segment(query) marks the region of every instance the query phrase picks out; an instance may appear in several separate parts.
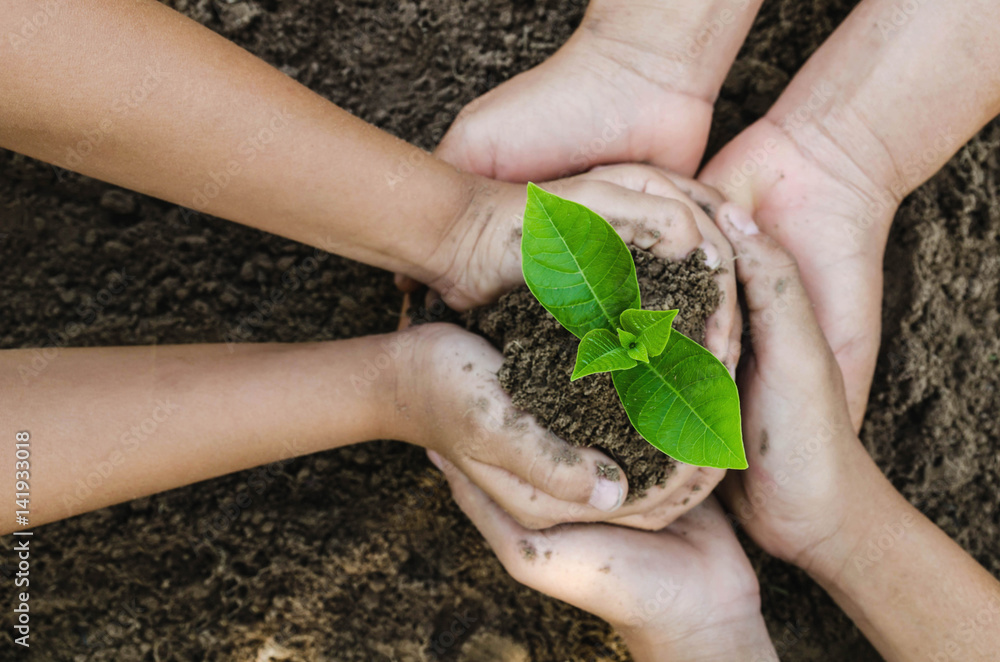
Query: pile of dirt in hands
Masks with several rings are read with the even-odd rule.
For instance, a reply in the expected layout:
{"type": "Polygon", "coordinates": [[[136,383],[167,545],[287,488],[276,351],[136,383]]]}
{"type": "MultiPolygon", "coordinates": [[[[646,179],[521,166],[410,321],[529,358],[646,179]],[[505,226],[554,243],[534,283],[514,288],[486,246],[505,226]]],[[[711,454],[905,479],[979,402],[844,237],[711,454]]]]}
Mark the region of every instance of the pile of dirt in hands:
{"type": "MultiPolygon", "coordinates": [[[[496,304],[466,313],[466,327],[485,336],[503,353],[504,362],[498,374],[500,383],[510,395],[514,406],[533,415],[539,422],[559,437],[576,446],[599,448],[615,460],[625,473],[630,489],[630,498],[640,497],[653,486],[663,484],[676,468],[676,462],[645,441],[630,423],[608,373],[592,375],[574,382],[570,382],[579,340],[563,328],[541,305],[525,286],[503,296],[496,304]]],[[[645,250],[633,248],[643,308],[649,310],[680,309],[673,327],[699,342],[703,341],[706,318],[718,307],[720,292],[700,250],[682,262],[663,262],[645,250]]]]}

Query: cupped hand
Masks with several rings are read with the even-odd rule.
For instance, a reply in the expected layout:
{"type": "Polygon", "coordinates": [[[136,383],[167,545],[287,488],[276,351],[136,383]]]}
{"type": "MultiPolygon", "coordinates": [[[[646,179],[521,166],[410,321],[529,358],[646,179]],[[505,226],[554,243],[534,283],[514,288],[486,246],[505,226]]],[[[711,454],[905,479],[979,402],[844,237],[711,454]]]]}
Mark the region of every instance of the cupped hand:
{"type": "MultiPolygon", "coordinates": [[[[705,187],[650,166],[619,165],[606,167],[565,179],[539,184],[543,189],[587,206],[610,222],[625,242],[646,250],[665,260],[682,260],[698,249],[704,251],[707,264],[714,268],[721,295],[720,307],[707,322],[705,345],[732,370],[738,357],[741,328],[734,276],[731,269],[717,267],[731,262],[732,254],[730,246],[700,204],[711,210],[722,200],[705,187]]],[[[456,221],[445,243],[430,260],[439,265],[437,277],[427,283],[452,309],[461,310],[491,302],[507,291],[523,283],[520,243],[526,190],[524,186],[482,179],[471,197],[467,213],[456,221]]]]}
{"type": "Polygon", "coordinates": [[[434,154],[464,170],[500,180],[521,182],[546,180],[585,171],[595,165],[628,162],[647,162],[686,175],[693,175],[705,149],[712,116],[712,101],[682,83],[678,62],[607,33],[602,28],[613,21],[587,16],[568,42],[544,63],[515,77],[468,104],[458,116],[434,154]]]}
{"type": "Polygon", "coordinates": [[[762,230],[789,252],[797,261],[804,287],[814,305],[819,324],[836,357],[844,378],[848,404],[854,429],[859,430],[864,415],[880,342],[882,287],[882,261],[889,229],[898,204],[898,197],[879,187],[866,175],[863,165],[854,163],[829,136],[801,132],[796,134],[783,130],[770,119],[763,119],[743,132],[712,159],[699,176],[699,180],[718,189],[727,198],[750,210],[762,230]]]}
{"type": "Polygon", "coordinates": [[[842,539],[849,523],[871,515],[864,510],[884,481],[856,435],[849,413],[840,368],[820,327],[794,258],[758,228],[746,210],[728,203],[720,209],[719,222],[736,251],[736,273],[743,290],[749,320],[751,347],[746,349],[737,380],[740,391],[743,426],[749,469],[729,474],[718,490],[735,518],[767,553],[808,569],[823,549],[851,544],[842,539]]]}
{"type": "Polygon", "coordinates": [[[532,417],[514,407],[496,377],[504,357],[484,339],[450,324],[436,323],[417,326],[401,333],[406,347],[396,379],[397,437],[432,450],[456,465],[526,528],[539,529],[565,522],[607,521],[645,529],[660,529],[703,500],[724,475],[724,471],[679,465],[664,485],[652,489],[643,497],[626,503],[629,484],[617,464],[598,450],[574,447],[538,425],[532,417]]]}
{"type": "Polygon", "coordinates": [[[619,629],[637,660],[775,659],[760,612],[759,586],[749,562],[714,498],[695,508],[664,530],[646,533],[599,524],[562,525],[542,532],[526,529],[509,516],[452,463],[434,455],[431,460],[445,473],[456,501],[493,548],[504,568],[520,583],[595,614],[619,629]]]}

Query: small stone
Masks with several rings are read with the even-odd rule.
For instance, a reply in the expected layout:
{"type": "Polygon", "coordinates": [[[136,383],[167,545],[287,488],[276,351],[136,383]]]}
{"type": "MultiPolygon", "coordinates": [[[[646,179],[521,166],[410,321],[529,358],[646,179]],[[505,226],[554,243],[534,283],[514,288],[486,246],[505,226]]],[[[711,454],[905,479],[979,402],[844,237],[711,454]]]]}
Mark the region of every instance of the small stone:
{"type": "Polygon", "coordinates": [[[130,248],[123,243],[112,239],[104,244],[104,252],[110,256],[116,258],[124,258],[129,252],[130,248]]]}
{"type": "Polygon", "coordinates": [[[137,205],[134,195],[126,191],[116,189],[112,189],[104,192],[101,197],[100,206],[116,214],[125,215],[135,213],[137,205]]]}
{"type": "Polygon", "coordinates": [[[245,281],[253,281],[255,278],[255,270],[252,261],[245,261],[241,268],[240,274],[241,278],[245,281]]]}

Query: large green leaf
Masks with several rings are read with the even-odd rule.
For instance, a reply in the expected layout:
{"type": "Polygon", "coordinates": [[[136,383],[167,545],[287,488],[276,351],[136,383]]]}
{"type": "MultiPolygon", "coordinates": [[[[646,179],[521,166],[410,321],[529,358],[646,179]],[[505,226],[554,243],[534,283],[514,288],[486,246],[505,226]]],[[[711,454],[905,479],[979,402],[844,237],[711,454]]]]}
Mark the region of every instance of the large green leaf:
{"type": "Polygon", "coordinates": [[[601,372],[608,372],[630,368],[636,365],[636,361],[628,355],[626,349],[622,347],[617,337],[607,329],[594,329],[587,333],[581,341],[578,347],[576,362],[570,381],[574,381],[585,376],[601,372]]]}
{"type": "Polygon", "coordinates": [[[702,347],[675,330],[670,334],[665,352],[645,363],[639,363],[633,368],[612,373],[613,381],[632,425],[652,445],[673,458],[692,465],[722,468],[744,469],[748,466],[742,440],[739,399],[736,386],[724,365],[702,347]]]}
{"type": "Polygon", "coordinates": [[[649,357],[659,356],[665,349],[671,330],[672,323],[679,311],[675,310],[659,311],[651,311],[631,309],[625,311],[621,314],[620,321],[623,329],[636,336],[639,343],[643,345],[649,357]]]}
{"type": "Polygon", "coordinates": [[[592,329],[603,328],[612,332],[616,330],[621,313],[627,309],[640,307],[640,297],[634,262],[625,243],[605,220],[584,206],[549,193],[529,183],[521,244],[523,273],[528,287],[541,304],[569,331],[581,339],[592,329]]]}

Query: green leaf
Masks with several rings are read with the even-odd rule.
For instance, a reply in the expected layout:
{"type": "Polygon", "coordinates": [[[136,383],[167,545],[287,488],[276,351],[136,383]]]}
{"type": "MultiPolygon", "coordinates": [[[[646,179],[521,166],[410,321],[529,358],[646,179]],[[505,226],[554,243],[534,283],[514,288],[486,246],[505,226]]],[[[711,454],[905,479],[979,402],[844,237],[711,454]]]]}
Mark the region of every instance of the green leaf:
{"type": "Polygon", "coordinates": [[[665,349],[671,330],[672,323],[679,311],[675,310],[661,311],[632,310],[625,310],[621,315],[620,320],[621,326],[627,331],[637,336],[639,341],[646,349],[649,357],[655,357],[661,354],[665,349]]]}
{"type": "Polygon", "coordinates": [[[704,348],[675,330],[670,334],[665,351],[647,363],[639,363],[633,368],[612,373],[612,378],[630,421],[640,434],[655,447],[675,459],[693,465],[722,468],[744,469],[748,466],[742,440],[739,399],[736,386],[724,365],[704,348]]]}
{"type": "Polygon", "coordinates": [[[521,246],[523,274],[528,287],[541,304],[570,332],[582,339],[592,329],[603,328],[613,332],[623,311],[640,306],[640,297],[634,262],[625,243],[606,221],[583,205],[560,198],[529,183],[521,246]]]}
{"type": "Polygon", "coordinates": [[[607,372],[630,368],[636,366],[636,361],[630,358],[613,333],[605,329],[594,329],[587,333],[581,341],[578,347],[576,362],[571,379],[573,381],[585,376],[601,372],[607,372]]]}
{"type": "Polygon", "coordinates": [[[617,332],[619,340],[621,346],[627,349],[629,345],[637,342],[637,336],[623,329],[619,328],[618,327],[617,332]]]}
{"type": "Polygon", "coordinates": [[[638,362],[647,363],[649,362],[649,357],[646,348],[640,343],[636,342],[634,347],[632,346],[625,348],[628,356],[638,362]]]}

